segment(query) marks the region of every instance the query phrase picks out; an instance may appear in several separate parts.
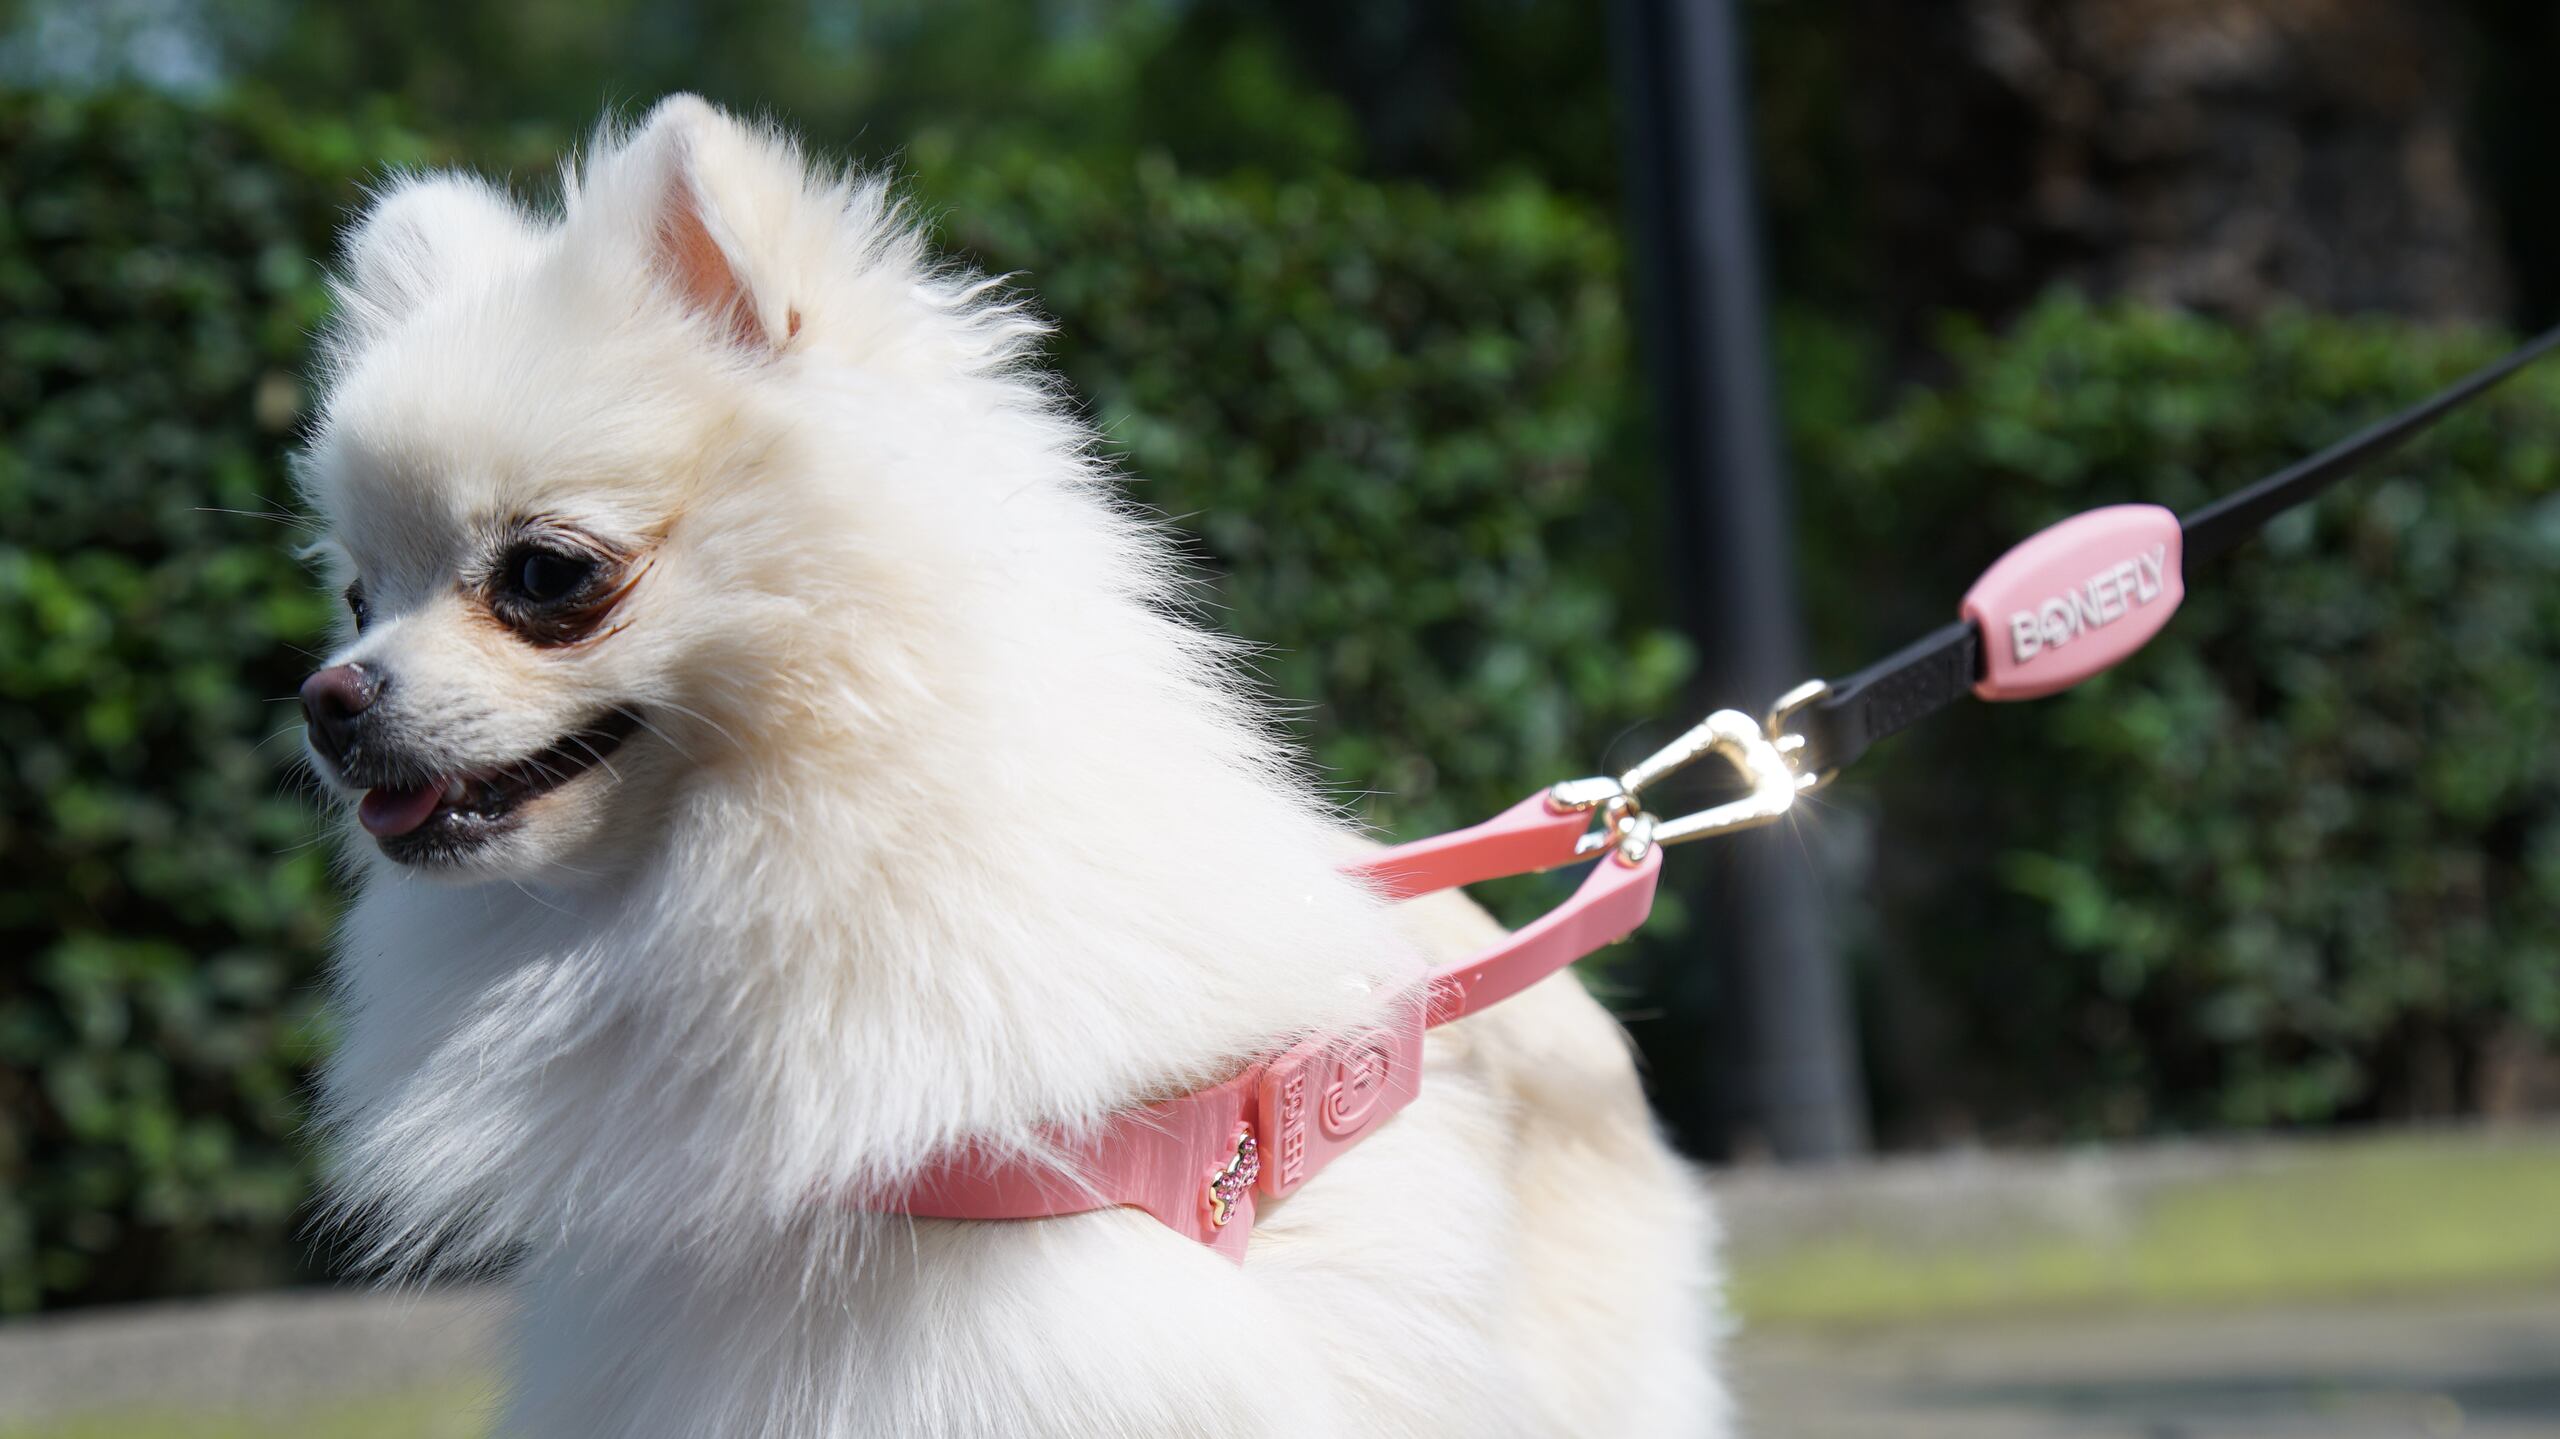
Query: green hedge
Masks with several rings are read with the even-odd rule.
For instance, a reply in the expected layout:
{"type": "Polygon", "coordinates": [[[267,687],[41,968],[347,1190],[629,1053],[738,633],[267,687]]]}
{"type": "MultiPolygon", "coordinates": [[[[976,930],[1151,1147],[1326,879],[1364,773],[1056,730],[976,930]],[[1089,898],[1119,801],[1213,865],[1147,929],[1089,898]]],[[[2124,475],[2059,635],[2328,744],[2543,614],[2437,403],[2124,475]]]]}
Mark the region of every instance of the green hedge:
{"type": "MultiPolygon", "coordinates": [[[[2560,707],[2560,368],[2546,362],[2362,478],[2204,571],[2165,637],[2117,672],[2054,701],[1967,709],[1877,751],[1844,801],[1881,817],[1868,896],[1881,1087],[1906,1119],[1925,1130],[1931,1109],[1957,1109],[2007,1134],[2092,1133],[2458,1113],[2518,1077],[2500,1058],[2548,1052],[2560,1026],[2560,766],[2548,724],[2560,707]]],[[[2319,447],[2494,356],[2502,337],[2287,314],[2246,330],[2200,318],[2063,299],[2046,302],[2004,336],[1952,335],[1952,380],[1871,426],[1799,436],[1826,658],[1859,661],[1925,629],[2007,543],[2065,515],[2108,500],[2151,500],[2181,511],[2319,447]]]]}
{"type": "Polygon", "coordinates": [[[293,530],[267,518],[287,492],[280,456],[297,409],[306,335],[323,302],[311,256],[366,165],[404,153],[387,135],[239,116],[219,120],[151,101],[18,99],[0,106],[0,514],[0,999],[0,1310],[269,1280],[290,1269],[284,1234],[306,1183],[294,1141],[299,1078],[311,1047],[313,958],[329,924],[328,878],[304,806],[281,785],[293,688],[326,609],[289,553],[293,530]]]}
{"type": "MultiPolygon", "coordinates": [[[[10,315],[0,393],[0,713],[0,952],[0,1309],[271,1280],[294,1264],[289,1234],[307,1175],[294,1142],[299,1080],[315,1046],[313,977],[330,903],[306,805],[288,790],[292,691],[326,609],[291,557],[292,527],[249,516],[277,508],[326,248],[362,173],[425,153],[392,126],[311,125],[252,110],[196,111],[147,100],[0,99],[0,306],[10,315]]],[[[1024,271],[1059,324],[1058,357],[1157,505],[1185,520],[1235,628],[1268,645],[1273,688],[1299,702],[1329,779],[1396,827],[1461,821],[1509,801],[1526,782],[1584,769],[1610,734],[1667,703],[1685,653],[1612,590],[1613,558],[1643,544],[1627,496],[1647,483],[1635,466],[1598,480],[1627,380],[1612,234],[1585,211],[1526,187],[1455,199],[1346,181],[1198,180],[1157,165],[1066,172],[1031,156],[970,165],[926,149],[914,161],[955,242],[993,270],[1024,271]]]]}

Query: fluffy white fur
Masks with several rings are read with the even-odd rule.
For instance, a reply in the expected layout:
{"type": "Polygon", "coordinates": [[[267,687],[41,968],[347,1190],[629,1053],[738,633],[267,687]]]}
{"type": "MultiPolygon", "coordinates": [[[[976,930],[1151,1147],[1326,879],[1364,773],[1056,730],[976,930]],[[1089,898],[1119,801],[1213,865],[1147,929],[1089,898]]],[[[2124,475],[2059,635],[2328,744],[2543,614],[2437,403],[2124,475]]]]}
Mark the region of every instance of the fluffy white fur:
{"type": "Polygon", "coordinates": [[[1132,1211],[998,1225],[907,1221],[860,1205],[961,1136],[1011,1143],[1220,1078],[1298,1036],[1365,1024],[1436,955],[1483,940],[1487,921],[1457,899],[1385,909],[1334,873],[1353,838],[1304,779],[1221,642],[1186,620],[1169,547],[1116,496],[1085,432],[1026,360],[1038,326],[984,282],[933,264],[878,182],[814,172],[789,140],[677,96],[628,133],[600,133],[551,217],[469,178],[411,177],[383,192],[349,237],[324,413],[301,471],[337,580],[364,583],[374,620],[338,653],[390,677],[378,714],[437,773],[514,761],[611,705],[644,715],[647,729],[466,863],[406,868],[351,834],[360,885],[335,968],[343,1036],[324,1083],[338,1209],[373,1258],[402,1271],[518,1255],[522,1318],[509,1425],[549,1435],[1721,1435],[1729,1418],[1713,1369],[1712,1232],[1702,1196],[1651,1129],[1620,1033],[1567,975],[1434,1037],[1423,1099],[1296,1197],[1268,1206],[1241,1270],[1132,1211]],[[567,649],[530,647],[475,608],[469,578],[525,516],[566,518],[640,557],[611,634],[567,649]]]}

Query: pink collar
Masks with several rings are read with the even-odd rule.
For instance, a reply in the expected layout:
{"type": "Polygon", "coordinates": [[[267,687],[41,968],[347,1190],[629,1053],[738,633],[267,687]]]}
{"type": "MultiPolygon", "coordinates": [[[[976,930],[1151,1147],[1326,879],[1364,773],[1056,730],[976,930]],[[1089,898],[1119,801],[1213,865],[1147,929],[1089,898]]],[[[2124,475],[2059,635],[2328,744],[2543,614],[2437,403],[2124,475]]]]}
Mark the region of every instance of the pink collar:
{"type": "MultiPolygon", "coordinates": [[[[877,1207],[933,1219],[1029,1219],[1132,1206],[1241,1264],[1259,1195],[1288,1195],[1410,1102],[1420,1090],[1423,1032],[1504,999],[1638,928],[1649,912],[1660,871],[1660,849],[1641,843],[1610,852],[1561,906],[1482,951],[1436,971],[1390,1024],[1373,1034],[1312,1039],[1212,1087],[1114,1117],[1090,1132],[1058,1136],[1052,1156],[1028,1161],[963,1148],[930,1163],[910,1185],[877,1207]]],[[[1387,850],[1344,869],[1394,900],[1569,864],[1586,854],[1591,809],[1543,792],[1476,826],[1387,850]]]]}

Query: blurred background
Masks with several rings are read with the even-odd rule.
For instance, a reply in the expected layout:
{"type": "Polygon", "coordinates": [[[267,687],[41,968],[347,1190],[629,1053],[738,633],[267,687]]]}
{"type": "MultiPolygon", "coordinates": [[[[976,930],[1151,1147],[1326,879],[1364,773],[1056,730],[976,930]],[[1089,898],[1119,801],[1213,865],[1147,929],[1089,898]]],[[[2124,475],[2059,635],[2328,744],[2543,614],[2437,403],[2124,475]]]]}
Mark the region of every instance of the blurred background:
{"type": "MultiPolygon", "coordinates": [[[[0,0],[0,1314],[311,1284],[333,1276],[326,1237],[305,1231],[304,1077],[330,1039],[315,980],[336,891],[287,765],[299,732],[291,695],[330,610],[294,557],[288,478],[335,228],[388,168],[466,164],[540,199],[588,126],[681,87],[792,124],[825,152],[898,171],[944,248],[1028,285],[1058,324],[1052,354],[1150,503],[1175,516],[1335,786],[1400,836],[1473,821],[1551,779],[1622,767],[1708,706],[1758,709],[1795,678],[1847,672],[1941,622],[1985,563],[2039,525],[2108,500],[2191,507],[2398,407],[2560,315],[2559,10],[2524,0],[1130,0],[0,0]]],[[[1730,1166],[1745,1317],[1777,1326],[2148,1304],[2338,1303],[2375,1294],[2541,1293],[2560,1265],[2560,970],[2560,585],[2560,368],[2531,372],[2210,574],[2141,660],[2064,698],[1958,711],[1880,748],[1784,832],[1671,862],[1684,891],[1594,978],[1637,1032],[1662,1116],[1692,1154],[1730,1166]],[[1920,1213],[1963,1220],[1950,1246],[1903,1252],[1920,1213]]],[[[2560,1367],[2472,1391],[2415,1383],[2475,1431],[2560,1420],[2560,1367]]],[[[1530,883],[1493,896],[1516,917],[1549,896],[1530,883]]]]}

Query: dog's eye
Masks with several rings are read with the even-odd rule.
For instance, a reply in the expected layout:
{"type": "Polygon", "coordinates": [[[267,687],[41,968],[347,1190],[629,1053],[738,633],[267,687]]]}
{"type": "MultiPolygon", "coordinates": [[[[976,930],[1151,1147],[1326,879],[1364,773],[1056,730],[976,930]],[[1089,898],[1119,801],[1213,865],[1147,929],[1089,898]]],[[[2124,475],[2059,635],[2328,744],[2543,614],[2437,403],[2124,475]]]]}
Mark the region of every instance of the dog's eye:
{"type": "Polygon", "coordinates": [[[343,598],[351,614],[357,632],[362,633],[369,623],[371,614],[365,590],[361,580],[349,584],[343,592],[343,598]]]}
{"type": "Polygon", "coordinates": [[[599,567],[593,558],[530,544],[519,548],[507,558],[504,580],[514,597],[531,605],[554,605],[575,597],[585,588],[599,567]]]}
{"type": "Polygon", "coordinates": [[[630,550],[555,523],[522,525],[517,536],[501,550],[480,581],[479,594],[491,617],[531,644],[546,647],[570,646],[616,633],[604,623],[645,572],[630,550]]]}

